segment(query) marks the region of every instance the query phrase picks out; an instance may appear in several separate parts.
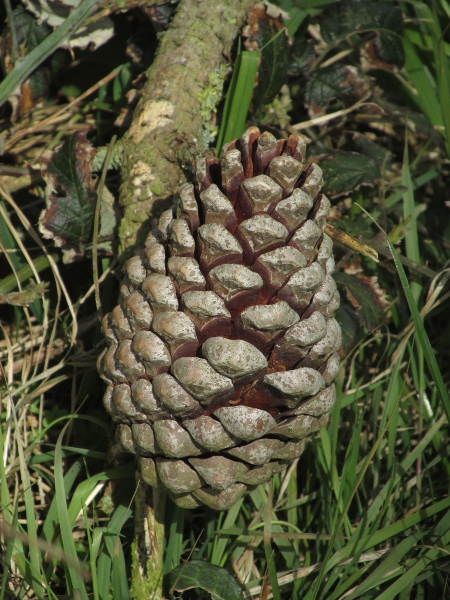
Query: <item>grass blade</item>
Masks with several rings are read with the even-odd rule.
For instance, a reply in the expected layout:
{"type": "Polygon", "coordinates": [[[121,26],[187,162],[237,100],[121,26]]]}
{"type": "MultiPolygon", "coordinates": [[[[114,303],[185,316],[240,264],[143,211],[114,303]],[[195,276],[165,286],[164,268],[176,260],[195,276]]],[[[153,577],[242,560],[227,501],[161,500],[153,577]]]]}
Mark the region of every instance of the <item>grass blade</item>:
{"type": "Polygon", "coordinates": [[[367,577],[365,581],[361,584],[348,596],[348,600],[354,600],[361,597],[361,595],[370,590],[377,587],[383,582],[397,575],[406,554],[415,548],[424,534],[423,532],[418,532],[402,541],[397,547],[390,551],[388,555],[376,569],[367,577]]]}
{"type": "Polygon", "coordinates": [[[98,582],[98,593],[100,600],[107,600],[111,597],[109,593],[110,588],[111,572],[112,562],[106,547],[101,550],[100,556],[97,562],[98,582]]]}
{"type": "Polygon", "coordinates": [[[273,518],[273,504],[272,506],[273,492],[271,488],[269,490],[269,495],[264,516],[264,535],[263,540],[264,548],[267,564],[267,569],[272,590],[273,598],[276,600],[281,600],[280,591],[279,591],[277,571],[274,558],[275,557],[275,553],[271,543],[271,525],[273,518]]]}
{"type": "MultiPolygon", "coordinates": [[[[110,597],[110,588],[114,591],[114,577],[111,577],[113,563],[112,556],[110,556],[110,549],[113,553],[113,546],[109,545],[108,540],[116,540],[120,545],[120,532],[124,524],[132,515],[132,511],[129,506],[123,505],[119,499],[118,504],[110,516],[110,520],[105,532],[102,535],[102,545],[99,558],[97,564],[98,592],[100,600],[108,600],[110,597]]],[[[117,573],[118,565],[117,561],[114,567],[117,573]]],[[[122,568],[122,572],[126,572],[125,563],[122,568]]],[[[97,530],[103,528],[99,528],[94,531],[94,538],[97,530]]],[[[122,550],[120,556],[124,559],[122,550]]]]}
{"type": "Polygon", "coordinates": [[[409,38],[409,32],[406,32],[403,41],[406,61],[405,68],[409,78],[418,94],[412,94],[406,87],[406,91],[412,100],[420,109],[433,125],[438,126],[442,124],[442,111],[440,103],[436,93],[436,83],[426,64],[425,65],[417,53],[414,45],[409,38]]]}
{"type": "Polygon", "coordinates": [[[437,525],[429,532],[429,536],[434,542],[434,546],[418,558],[413,560],[408,563],[408,568],[404,574],[396,579],[392,585],[377,597],[377,600],[390,600],[398,597],[399,593],[404,590],[414,583],[416,579],[422,571],[430,566],[432,562],[443,556],[448,555],[448,546],[450,542],[450,511],[448,511],[437,525]]]}
{"type": "MultiPolygon", "coordinates": [[[[41,570],[41,563],[39,550],[37,546],[37,538],[36,517],[34,507],[33,496],[31,490],[31,482],[23,451],[22,441],[17,434],[16,441],[23,488],[23,493],[27,523],[27,532],[29,548],[29,561],[30,575],[31,579],[30,584],[38,599],[43,598],[43,588],[44,576],[41,570]]],[[[19,430],[15,407],[12,405],[12,412],[15,424],[16,433],[19,430]]]]}
{"type": "MultiPolygon", "coordinates": [[[[20,283],[24,283],[33,277],[33,271],[29,265],[25,264],[18,268],[15,274],[11,274],[0,280],[0,294],[6,294],[16,289],[20,283]]],[[[34,259],[33,263],[36,271],[40,272],[50,267],[50,263],[45,255],[44,256],[40,256],[34,259]]],[[[59,260],[59,255],[55,254],[51,256],[56,264],[59,260]]]]}
{"type": "MultiPolygon", "coordinates": [[[[2,563],[3,569],[1,581],[0,596],[0,600],[5,600],[6,589],[9,581],[10,568],[13,557],[19,551],[18,548],[17,539],[11,536],[7,540],[5,545],[4,558],[2,558],[2,563]]],[[[18,505],[16,505],[12,523],[7,525],[11,527],[12,532],[16,532],[18,525],[18,505]]],[[[5,531],[3,531],[1,536],[5,538],[5,531]]],[[[23,547],[22,549],[22,556],[23,554],[23,547]]]]}
{"type": "MultiPolygon", "coordinates": [[[[364,522],[369,523],[374,521],[379,513],[383,510],[383,506],[390,498],[393,487],[397,485],[402,477],[412,466],[416,462],[418,457],[423,454],[439,430],[444,424],[445,417],[443,416],[439,421],[433,424],[421,440],[401,463],[389,481],[385,484],[377,495],[373,500],[371,505],[366,512],[364,522]]],[[[351,538],[346,546],[338,551],[330,560],[327,568],[330,569],[338,564],[342,560],[351,556],[355,551],[355,544],[362,539],[365,523],[361,522],[355,529],[351,538]]],[[[390,526],[375,532],[366,539],[361,550],[365,551],[379,544],[386,542],[389,538],[391,533],[390,526]]],[[[415,516],[420,520],[420,514],[427,518],[422,511],[415,516]]],[[[442,505],[439,510],[443,510],[446,506],[442,505]]],[[[392,535],[395,535],[395,531],[392,531],[392,535]]],[[[433,509],[430,507],[427,511],[433,509]]],[[[414,521],[410,524],[414,525],[414,521]]]]}
{"type": "Polygon", "coordinates": [[[83,0],[78,7],[73,10],[69,17],[42,42],[22,59],[17,62],[14,68],[4,79],[0,86],[0,106],[4,104],[13,93],[17,87],[21,85],[29,76],[38,67],[50,56],[81,26],[97,7],[97,0],[83,0]]]}
{"type": "Polygon", "coordinates": [[[219,153],[223,145],[229,141],[241,136],[245,127],[245,123],[250,105],[251,100],[259,63],[260,53],[256,51],[252,52],[248,51],[240,51],[239,47],[239,51],[226,99],[216,147],[217,154],[219,153]]]}
{"type": "MultiPolygon", "coordinates": [[[[211,563],[219,566],[223,566],[230,551],[229,538],[217,537],[216,536],[211,554],[211,563]]],[[[244,499],[240,499],[227,513],[223,524],[223,528],[230,528],[234,526],[237,520],[244,499]]]]}
{"type": "Polygon", "coordinates": [[[406,298],[414,323],[418,340],[424,353],[425,360],[442,401],[444,409],[448,422],[450,422],[450,399],[431,345],[416,303],[414,299],[408,279],[394,247],[386,235],[386,240],[390,251],[405,294],[406,298]]]}
{"type": "MultiPolygon", "coordinates": [[[[62,441],[70,422],[70,420],[64,427],[59,435],[55,449],[55,493],[59,520],[61,531],[61,537],[63,548],[66,554],[71,557],[74,561],[78,561],[78,558],[72,533],[72,529],[66,502],[66,496],[63,473],[62,441]]],[[[87,592],[83,581],[81,563],[79,569],[67,564],[66,568],[68,575],[69,592],[72,593],[77,590],[83,600],[88,600],[87,592]]]]}
{"type": "Polygon", "coordinates": [[[165,558],[163,572],[166,575],[180,564],[183,547],[183,532],[185,516],[185,510],[171,503],[170,506],[166,507],[167,515],[171,517],[167,521],[168,538],[165,553],[165,558]]]}
{"type": "MultiPolygon", "coordinates": [[[[60,532],[56,497],[54,497],[49,508],[43,525],[41,531],[41,536],[49,543],[55,543],[60,532]]],[[[73,463],[64,476],[64,487],[66,496],[68,495],[78,476],[83,465],[81,458],[80,458],[73,463]]],[[[46,570],[47,576],[49,579],[57,563],[56,557],[52,558],[49,557],[48,562],[48,566],[46,570]]]]}
{"type": "Polygon", "coordinates": [[[108,551],[112,560],[112,589],[114,598],[119,598],[122,600],[129,600],[130,596],[129,594],[127,574],[125,567],[125,560],[119,534],[116,536],[106,536],[105,540],[108,551]]]}
{"type": "Polygon", "coordinates": [[[442,113],[443,124],[445,133],[445,139],[447,152],[447,156],[450,157],[450,112],[448,108],[450,105],[450,71],[448,57],[447,58],[444,38],[444,34],[441,30],[439,22],[438,9],[437,11],[438,3],[434,0],[432,13],[433,15],[433,21],[431,25],[432,31],[431,39],[434,47],[434,51],[437,73],[437,77],[438,91],[440,103],[443,108],[442,113]]]}
{"type": "Polygon", "coordinates": [[[67,513],[70,525],[72,528],[77,518],[83,510],[83,506],[94,489],[101,481],[107,481],[125,478],[133,478],[133,471],[132,464],[128,463],[100,472],[86,479],[79,484],[73,494],[67,513]]]}
{"type": "MultiPolygon", "coordinates": [[[[403,164],[402,173],[402,183],[405,189],[403,193],[403,208],[405,221],[409,219],[405,240],[406,257],[419,264],[421,263],[418,237],[416,208],[412,180],[409,165],[408,143],[405,136],[403,164]]],[[[416,280],[411,283],[411,291],[416,303],[419,299],[422,287],[416,280]]]]}
{"type": "Polygon", "coordinates": [[[7,536],[5,530],[10,529],[13,533],[18,528],[18,504],[16,504],[13,512],[3,460],[4,452],[4,439],[2,426],[0,428],[0,455],[2,458],[0,465],[0,512],[5,526],[0,528],[0,533],[2,537],[2,541],[6,547],[4,551],[4,557],[2,561],[3,569],[0,591],[0,600],[4,600],[6,592],[6,587],[8,583],[11,563],[14,553],[23,556],[24,552],[22,544],[16,538],[7,536]]]}

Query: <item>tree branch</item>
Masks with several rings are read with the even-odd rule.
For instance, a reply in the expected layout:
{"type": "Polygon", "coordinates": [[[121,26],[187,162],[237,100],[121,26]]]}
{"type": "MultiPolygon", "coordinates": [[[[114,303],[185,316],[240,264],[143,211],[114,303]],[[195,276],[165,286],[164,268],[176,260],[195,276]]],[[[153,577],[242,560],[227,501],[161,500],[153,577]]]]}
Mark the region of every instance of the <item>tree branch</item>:
{"type": "Polygon", "coordinates": [[[124,139],[124,160],[122,170],[122,186],[120,199],[124,212],[119,234],[122,250],[142,240],[145,232],[141,225],[151,216],[156,216],[172,205],[174,193],[185,180],[183,168],[189,168],[194,155],[205,150],[212,140],[211,122],[214,118],[215,108],[221,97],[232,44],[244,22],[249,8],[255,4],[255,0],[223,0],[219,5],[205,0],[181,0],[169,29],[163,36],[158,53],[147,74],[148,78],[130,128],[124,139]]]}

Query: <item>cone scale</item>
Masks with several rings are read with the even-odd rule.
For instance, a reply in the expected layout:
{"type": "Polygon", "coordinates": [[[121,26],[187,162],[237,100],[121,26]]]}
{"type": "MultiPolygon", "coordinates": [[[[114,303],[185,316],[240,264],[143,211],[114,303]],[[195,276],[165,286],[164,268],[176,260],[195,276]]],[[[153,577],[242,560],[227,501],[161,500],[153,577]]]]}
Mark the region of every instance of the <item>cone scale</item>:
{"type": "Polygon", "coordinates": [[[332,276],[334,265],[332,240],[324,233],[330,202],[320,191],[323,176],[317,164],[303,164],[306,146],[302,137],[293,134],[285,141],[251,127],[242,138],[225,145],[220,159],[198,159],[196,166],[196,183],[181,186],[174,209],[162,213],[158,226],[148,236],[141,252],[127,261],[118,304],[102,321],[107,346],[98,359],[99,373],[108,385],[102,402],[117,425],[116,440],[123,450],[137,455],[142,479],[151,486],[165,486],[176,505],[192,509],[202,504],[218,510],[229,508],[244,494],[283,470],[302,453],[309,437],[326,424],[336,396],[333,381],[338,373],[342,331],[334,317],[340,299],[332,276]]]}

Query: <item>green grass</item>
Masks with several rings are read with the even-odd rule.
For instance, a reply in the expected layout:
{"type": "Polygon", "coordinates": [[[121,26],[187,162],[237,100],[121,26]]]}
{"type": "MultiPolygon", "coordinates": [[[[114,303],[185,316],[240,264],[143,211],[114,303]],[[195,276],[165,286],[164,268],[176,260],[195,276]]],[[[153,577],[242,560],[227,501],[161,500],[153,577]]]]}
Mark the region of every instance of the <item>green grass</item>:
{"type": "Polygon", "coordinates": [[[219,154],[224,144],[241,136],[245,129],[246,120],[251,101],[254,86],[258,68],[258,63],[260,56],[259,52],[242,51],[240,41],[239,43],[238,54],[227,94],[225,99],[222,118],[216,145],[216,150],[219,154]]]}
{"type": "MultiPolygon", "coordinates": [[[[330,198],[337,212],[336,226],[381,250],[379,265],[336,248],[340,268],[360,267],[367,277],[376,277],[389,302],[384,324],[360,338],[344,362],[337,381],[338,398],[328,426],[313,438],[300,459],[285,473],[253,491],[225,514],[203,509],[184,511],[167,500],[165,527],[164,578],[180,565],[201,560],[234,576],[246,598],[317,600],[410,600],[449,597],[450,536],[449,381],[448,341],[450,234],[447,210],[450,145],[450,83],[449,2],[394,2],[407,16],[403,40],[406,68],[377,76],[381,91],[369,101],[383,106],[383,120],[367,121],[367,113],[350,113],[329,122],[329,127],[311,126],[306,131],[315,156],[340,149],[355,150],[352,137],[356,131],[392,153],[389,172],[366,187],[330,198]],[[403,118],[403,110],[413,111],[410,122],[403,118]],[[391,110],[396,101],[401,110],[391,110]]],[[[88,261],[77,266],[64,265],[58,250],[44,244],[36,228],[36,214],[27,203],[38,202],[43,209],[43,186],[33,195],[23,190],[13,199],[2,182],[0,203],[1,295],[26,288],[30,279],[48,283],[50,292],[27,307],[6,307],[1,322],[0,359],[1,424],[0,429],[0,600],[65,597],[100,600],[130,599],[135,482],[133,463],[118,457],[110,446],[112,426],[100,403],[103,387],[96,374],[95,360],[103,344],[96,315],[98,305],[106,311],[117,299],[108,257],[94,264],[95,286],[88,261]]],[[[240,134],[246,125],[257,66],[257,53],[241,52],[226,96],[217,148],[240,134]]],[[[292,30],[308,22],[319,23],[329,1],[284,2],[282,7],[296,17],[292,30]]],[[[314,121],[303,104],[308,78],[289,79],[293,116],[314,121]]],[[[348,38],[332,47],[334,52],[346,53],[355,40],[348,38]]],[[[322,111],[332,113],[344,106],[336,97],[322,111]]],[[[183,599],[200,598],[199,588],[183,591],[183,599]]],[[[215,597],[226,599],[225,585],[215,597]]]]}

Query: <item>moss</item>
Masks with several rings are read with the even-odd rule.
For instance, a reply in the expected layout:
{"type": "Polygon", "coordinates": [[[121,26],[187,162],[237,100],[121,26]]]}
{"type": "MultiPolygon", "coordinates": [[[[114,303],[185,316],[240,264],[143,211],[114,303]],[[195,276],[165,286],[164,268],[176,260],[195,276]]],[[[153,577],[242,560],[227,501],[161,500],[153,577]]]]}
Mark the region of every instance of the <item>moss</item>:
{"type": "Polygon", "coordinates": [[[197,95],[200,105],[200,112],[202,119],[202,138],[199,142],[206,147],[213,141],[217,134],[217,127],[215,118],[217,111],[217,106],[222,98],[225,78],[228,69],[228,65],[221,65],[211,72],[208,77],[208,86],[197,95]]]}
{"type": "MultiPolygon", "coordinates": [[[[122,166],[123,156],[123,142],[124,141],[120,140],[115,143],[112,154],[111,154],[108,165],[108,169],[118,169],[122,166]]],[[[97,153],[92,162],[92,169],[95,171],[100,171],[102,170],[106,155],[108,150],[108,146],[101,146],[97,148],[97,153]]]]}
{"type": "Polygon", "coordinates": [[[286,129],[290,125],[291,118],[288,112],[292,111],[293,105],[288,86],[283,86],[274,100],[270,103],[262,106],[258,114],[258,121],[262,126],[269,127],[278,127],[282,129],[286,129]]]}
{"type": "Polygon", "coordinates": [[[152,193],[157,196],[161,196],[163,194],[164,190],[164,186],[163,182],[159,179],[155,179],[157,180],[153,181],[150,188],[152,193]]]}
{"type": "Polygon", "coordinates": [[[139,569],[138,554],[136,548],[136,542],[132,542],[132,572],[133,570],[131,597],[136,600],[147,600],[150,598],[155,598],[155,600],[161,600],[162,596],[162,575],[161,571],[155,571],[150,559],[149,559],[145,578],[141,577],[139,573],[139,569]]]}

